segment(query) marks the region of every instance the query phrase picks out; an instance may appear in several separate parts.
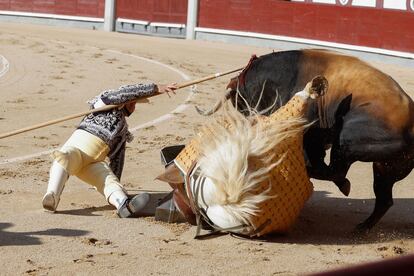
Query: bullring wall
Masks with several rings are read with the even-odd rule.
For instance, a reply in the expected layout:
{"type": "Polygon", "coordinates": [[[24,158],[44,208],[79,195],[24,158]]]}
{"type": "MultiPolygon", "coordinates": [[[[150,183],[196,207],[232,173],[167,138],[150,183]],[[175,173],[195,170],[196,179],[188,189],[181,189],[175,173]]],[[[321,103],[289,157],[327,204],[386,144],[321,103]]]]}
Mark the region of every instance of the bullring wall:
{"type": "Polygon", "coordinates": [[[348,44],[408,52],[414,52],[414,12],[379,8],[347,6],[267,0],[256,1],[208,0],[200,1],[199,22],[200,27],[277,35],[348,44]]]}
{"type": "MultiPolygon", "coordinates": [[[[414,0],[295,0],[289,1],[265,0],[137,0],[116,0],[115,7],[116,31],[131,32],[155,35],[169,35],[182,38],[186,36],[187,9],[189,2],[198,3],[194,33],[196,39],[232,39],[241,43],[248,38],[255,40],[260,44],[263,40],[282,41],[299,44],[321,45],[329,47],[359,50],[397,56],[414,59],[414,4],[414,0]]],[[[88,20],[102,25],[105,9],[105,0],[0,0],[0,19],[23,16],[36,18],[49,16],[56,19],[72,20],[88,20]]]]}
{"type": "Polygon", "coordinates": [[[134,19],[147,21],[152,22],[159,22],[181,24],[185,24],[187,17],[187,0],[165,0],[161,1],[149,0],[144,1],[130,0],[118,0],[116,3],[116,16],[119,18],[134,19]]]}
{"type": "Polygon", "coordinates": [[[62,15],[81,16],[90,17],[103,18],[105,5],[105,0],[0,0],[0,10],[7,11],[35,13],[55,14],[62,15]]]}

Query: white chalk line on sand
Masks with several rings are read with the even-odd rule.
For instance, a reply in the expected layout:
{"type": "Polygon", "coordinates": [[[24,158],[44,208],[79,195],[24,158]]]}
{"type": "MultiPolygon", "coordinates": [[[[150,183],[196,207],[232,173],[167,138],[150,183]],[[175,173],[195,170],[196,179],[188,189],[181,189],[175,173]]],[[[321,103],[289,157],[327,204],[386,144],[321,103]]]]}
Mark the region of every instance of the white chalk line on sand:
{"type": "Polygon", "coordinates": [[[4,76],[8,71],[9,69],[9,63],[8,61],[4,56],[0,55],[0,65],[1,65],[0,69],[1,69],[0,73],[0,77],[4,76]]]}
{"type": "MultiPolygon", "coordinates": [[[[177,106],[174,110],[155,119],[132,128],[130,128],[131,133],[132,132],[154,125],[158,124],[162,122],[170,119],[174,117],[173,113],[178,113],[184,111],[189,105],[185,103],[188,102],[190,100],[194,93],[192,92],[186,99],[184,104],[177,106]]],[[[168,69],[180,75],[184,80],[190,80],[189,76],[183,72],[169,65],[162,63],[158,61],[130,54],[123,53],[119,51],[113,50],[104,50],[110,52],[117,54],[124,55],[151,63],[155,64],[168,69]]],[[[1,160],[0,161],[0,165],[7,164],[24,161],[44,155],[52,153],[56,149],[51,149],[49,150],[22,156],[1,160]]],[[[1,77],[4,70],[0,71],[0,77],[1,77]]],[[[9,63],[7,62],[7,71],[9,67],[9,63]]],[[[4,57],[0,56],[6,60],[4,57]]]]}

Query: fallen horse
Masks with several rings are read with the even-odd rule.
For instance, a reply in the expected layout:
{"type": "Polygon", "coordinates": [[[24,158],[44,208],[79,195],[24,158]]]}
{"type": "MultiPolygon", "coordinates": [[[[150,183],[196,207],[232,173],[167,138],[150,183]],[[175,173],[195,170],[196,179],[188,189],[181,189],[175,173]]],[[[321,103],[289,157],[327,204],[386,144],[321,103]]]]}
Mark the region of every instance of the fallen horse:
{"type": "Polygon", "coordinates": [[[203,126],[197,136],[183,148],[174,148],[178,154],[165,158],[166,170],[158,179],[168,182],[174,190],[172,199],[178,209],[188,221],[199,226],[197,236],[202,225],[206,225],[217,231],[231,232],[254,237],[276,232],[281,233],[286,232],[292,226],[304,204],[312,193],[313,188],[306,171],[302,145],[303,132],[310,124],[304,117],[309,102],[326,91],[327,83],[325,78],[318,76],[311,81],[284,106],[269,117],[263,116],[252,110],[250,116],[245,117],[229,104],[221,117],[213,119],[203,126]]]}
{"type": "MultiPolygon", "coordinates": [[[[346,176],[351,164],[357,161],[373,162],[374,181],[373,185],[376,198],[374,211],[366,220],[358,225],[357,230],[364,231],[371,229],[382,217],[393,204],[392,190],[394,183],[405,178],[411,171],[414,166],[413,152],[414,130],[414,103],[395,80],[391,77],[359,59],[336,52],[312,49],[312,50],[283,51],[252,58],[248,65],[238,77],[232,79],[228,85],[229,90],[226,96],[240,112],[245,113],[247,106],[255,106],[259,112],[269,108],[278,96],[280,101],[273,107],[266,111],[267,116],[272,113],[294,96],[293,91],[300,91],[314,75],[324,75],[329,83],[329,90],[325,96],[310,104],[306,117],[310,121],[316,121],[304,135],[304,148],[308,161],[307,170],[311,178],[333,181],[346,197],[350,191],[350,183],[346,176]],[[325,164],[324,159],[328,148],[331,148],[329,165],[325,164]]],[[[217,103],[215,110],[221,105],[217,103]]],[[[213,111],[204,113],[209,115],[213,111]]]]}

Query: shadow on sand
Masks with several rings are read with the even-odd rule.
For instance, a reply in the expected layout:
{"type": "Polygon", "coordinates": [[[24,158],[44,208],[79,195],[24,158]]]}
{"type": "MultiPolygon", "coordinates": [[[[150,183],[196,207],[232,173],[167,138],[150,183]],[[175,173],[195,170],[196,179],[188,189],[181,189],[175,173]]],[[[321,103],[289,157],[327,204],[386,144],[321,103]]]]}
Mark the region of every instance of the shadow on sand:
{"type": "Polygon", "coordinates": [[[113,207],[109,205],[103,205],[105,206],[95,207],[90,207],[75,209],[68,210],[64,210],[56,212],[56,214],[68,215],[81,216],[103,216],[100,214],[95,214],[95,212],[106,211],[115,211],[114,207],[113,207]]]}
{"type": "Polygon", "coordinates": [[[44,235],[49,236],[57,236],[70,237],[83,236],[89,233],[88,231],[72,229],[65,229],[55,228],[41,231],[23,232],[13,232],[5,231],[3,230],[14,226],[10,223],[0,223],[0,246],[26,245],[36,245],[41,244],[40,239],[35,236],[40,236],[44,235]]]}
{"type": "Polygon", "coordinates": [[[303,209],[297,221],[289,233],[282,235],[269,235],[262,240],[269,242],[299,244],[313,244],[317,245],[324,244],[341,245],[384,242],[400,239],[410,239],[414,238],[414,220],[412,214],[412,210],[414,207],[414,199],[408,198],[400,198],[394,199],[394,204],[374,228],[368,233],[361,234],[354,231],[357,224],[363,221],[370,215],[374,207],[375,199],[354,199],[343,197],[332,197],[329,193],[321,191],[315,191],[312,196],[303,209]]]}

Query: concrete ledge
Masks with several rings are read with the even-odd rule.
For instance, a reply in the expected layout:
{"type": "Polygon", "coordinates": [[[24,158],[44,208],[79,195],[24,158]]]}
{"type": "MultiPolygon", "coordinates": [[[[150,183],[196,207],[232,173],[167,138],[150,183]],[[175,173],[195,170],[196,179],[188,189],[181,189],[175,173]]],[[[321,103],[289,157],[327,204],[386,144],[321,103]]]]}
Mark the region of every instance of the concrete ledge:
{"type": "Polygon", "coordinates": [[[185,24],[181,24],[158,22],[153,22],[137,20],[126,19],[122,18],[118,18],[116,22],[116,31],[120,32],[141,34],[159,36],[179,38],[185,38],[185,24]]]}
{"type": "Polygon", "coordinates": [[[155,27],[173,28],[177,28],[181,29],[185,28],[185,24],[180,24],[168,23],[156,22],[152,22],[151,21],[150,26],[155,27]]]}
{"type": "Polygon", "coordinates": [[[65,16],[42,14],[27,13],[26,15],[16,14],[17,15],[12,14],[0,13],[0,22],[22,23],[33,24],[45,25],[66,27],[70,27],[88,29],[99,30],[103,30],[104,23],[104,19],[94,18],[83,17],[80,21],[79,17],[65,16]]]}
{"type": "Polygon", "coordinates": [[[125,23],[132,24],[142,25],[146,26],[150,24],[150,22],[149,21],[137,20],[127,19],[121,18],[117,18],[117,21],[121,23],[125,23]]]}
{"type": "Polygon", "coordinates": [[[117,18],[115,28],[115,30],[120,32],[135,33],[140,33],[145,34],[149,32],[149,21],[135,20],[121,18],[117,18]]]}
{"type": "Polygon", "coordinates": [[[94,22],[103,23],[105,19],[101,18],[89,17],[73,16],[63,15],[53,14],[41,13],[21,12],[17,12],[0,10],[0,15],[20,16],[25,17],[48,18],[46,19],[58,19],[75,21],[79,21],[94,22]]]}
{"type": "Polygon", "coordinates": [[[151,32],[157,34],[167,36],[181,37],[185,37],[185,25],[183,24],[166,23],[158,22],[151,22],[150,24],[151,32]]]}

